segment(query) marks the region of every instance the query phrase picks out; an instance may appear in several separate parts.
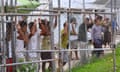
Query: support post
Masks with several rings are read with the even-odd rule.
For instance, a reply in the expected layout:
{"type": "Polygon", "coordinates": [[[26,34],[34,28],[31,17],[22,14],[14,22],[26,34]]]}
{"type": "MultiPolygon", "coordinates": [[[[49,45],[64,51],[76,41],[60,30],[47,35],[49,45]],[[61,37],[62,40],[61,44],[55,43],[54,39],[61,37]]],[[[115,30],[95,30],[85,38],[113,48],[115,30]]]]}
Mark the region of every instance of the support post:
{"type": "MultiPolygon", "coordinates": [[[[5,35],[4,22],[4,16],[1,16],[2,26],[2,47],[3,45],[2,50],[3,54],[2,59],[2,63],[5,64],[6,64],[6,50],[5,43],[6,45],[5,40],[5,35]]],[[[4,13],[4,0],[1,0],[2,5],[1,3],[2,6],[1,7],[1,13],[5,14],[4,13]]],[[[3,67],[3,70],[1,71],[6,72],[6,67],[3,67]]]]}
{"type": "MultiPolygon", "coordinates": [[[[71,0],[69,0],[69,13],[67,13],[67,17],[68,25],[68,33],[69,31],[68,35],[69,37],[68,36],[69,44],[69,49],[68,49],[70,52],[71,48],[70,35],[70,23],[71,11],[71,0]]],[[[69,72],[71,72],[71,54],[70,54],[68,63],[69,65],[69,72]]]]}
{"type": "MultiPolygon", "coordinates": [[[[51,28],[50,29],[51,33],[50,31],[51,35],[50,37],[51,41],[51,50],[54,50],[54,31],[53,27],[54,29],[53,24],[54,26],[53,21],[53,16],[50,16],[50,20],[49,18],[51,28]]],[[[55,61],[52,61],[52,72],[56,72],[56,68],[55,61]]],[[[49,0],[49,9],[52,9],[53,11],[53,0],[49,0]]],[[[52,59],[55,59],[55,52],[50,53],[52,54],[52,59]]],[[[49,14],[53,14],[51,11],[49,14]]]]}

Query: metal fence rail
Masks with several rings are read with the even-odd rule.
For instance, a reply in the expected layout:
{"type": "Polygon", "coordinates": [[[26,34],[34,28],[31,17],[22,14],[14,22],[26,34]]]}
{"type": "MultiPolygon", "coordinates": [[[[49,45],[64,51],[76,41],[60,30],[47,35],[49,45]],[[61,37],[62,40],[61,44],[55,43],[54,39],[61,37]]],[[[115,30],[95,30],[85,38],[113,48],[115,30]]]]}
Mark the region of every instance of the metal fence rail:
{"type": "Polygon", "coordinates": [[[107,15],[112,14],[113,15],[117,13],[111,12],[97,12],[85,11],[76,11],[72,10],[69,8],[70,9],[57,10],[48,10],[38,9],[26,8],[18,8],[18,10],[22,10],[33,11],[37,11],[50,12],[56,12],[65,13],[63,12],[70,13],[74,13],[87,14],[106,14],[107,15]]]}
{"type": "Polygon", "coordinates": [[[25,62],[14,63],[10,64],[4,64],[0,65],[0,67],[13,66],[21,65],[24,64],[28,64],[39,63],[51,61],[56,61],[58,59],[49,59],[47,60],[43,60],[37,61],[39,60],[35,61],[25,62]]]}
{"type": "Polygon", "coordinates": [[[52,14],[50,15],[51,14],[46,15],[48,14],[28,14],[16,13],[0,13],[0,16],[57,16],[59,14],[52,14]]]}
{"type": "Polygon", "coordinates": [[[113,50],[113,48],[101,48],[91,49],[87,49],[81,48],[83,49],[74,49],[62,50],[28,50],[20,51],[16,51],[16,53],[20,53],[23,52],[21,53],[27,52],[32,53],[37,52],[35,53],[46,52],[60,52],[58,51],[62,52],[69,51],[67,52],[74,51],[94,51],[92,50],[97,51],[101,50],[108,51],[113,50]]]}

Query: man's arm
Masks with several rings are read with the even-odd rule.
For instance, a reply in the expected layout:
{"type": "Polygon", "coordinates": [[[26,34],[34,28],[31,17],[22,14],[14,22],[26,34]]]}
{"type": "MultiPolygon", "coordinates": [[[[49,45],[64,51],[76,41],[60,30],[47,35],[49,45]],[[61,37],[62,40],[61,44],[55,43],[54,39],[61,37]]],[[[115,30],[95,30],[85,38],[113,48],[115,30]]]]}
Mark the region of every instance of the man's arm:
{"type": "Polygon", "coordinates": [[[66,26],[64,30],[64,34],[67,35],[68,33],[68,25],[66,21],[66,26]]]}
{"type": "Polygon", "coordinates": [[[17,28],[18,32],[23,38],[25,43],[28,44],[28,36],[23,33],[19,24],[17,24],[17,28]]]}
{"type": "Polygon", "coordinates": [[[72,23],[72,29],[73,35],[76,35],[77,34],[75,28],[75,27],[72,23]]]}
{"type": "Polygon", "coordinates": [[[29,39],[35,34],[36,30],[36,20],[34,20],[34,24],[32,28],[32,30],[29,35],[29,39]]]}
{"type": "Polygon", "coordinates": [[[80,27],[79,25],[78,37],[78,41],[80,41],[80,27]]]}
{"type": "Polygon", "coordinates": [[[94,22],[90,14],[89,13],[89,17],[90,21],[89,22],[90,24],[94,23],[94,22]]]}
{"type": "Polygon", "coordinates": [[[91,31],[91,34],[92,42],[94,42],[94,38],[95,34],[94,36],[95,30],[94,24],[91,31]]]}

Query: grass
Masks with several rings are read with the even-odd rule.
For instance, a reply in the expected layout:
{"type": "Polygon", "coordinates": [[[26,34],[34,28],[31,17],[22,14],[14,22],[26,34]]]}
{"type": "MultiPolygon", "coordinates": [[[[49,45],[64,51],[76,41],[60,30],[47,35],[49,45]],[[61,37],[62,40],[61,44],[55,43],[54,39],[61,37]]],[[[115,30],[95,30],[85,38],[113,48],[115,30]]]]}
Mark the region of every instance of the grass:
{"type": "MultiPolygon", "coordinates": [[[[24,64],[17,66],[16,72],[36,72],[37,66],[37,64],[35,63],[33,64],[24,64]]],[[[19,59],[19,62],[24,62],[24,59],[19,59]]]]}
{"type": "MultiPolygon", "coordinates": [[[[74,67],[72,70],[72,72],[113,72],[113,58],[112,60],[113,55],[111,54],[109,54],[107,55],[102,58],[98,59],[94,59],[94,61],[90,63],[83,66],[74,67]]],[[[119,44],[116,50],[116,69],[117,71],[115,72],[120,72],[120,46],[119,44]]]]}

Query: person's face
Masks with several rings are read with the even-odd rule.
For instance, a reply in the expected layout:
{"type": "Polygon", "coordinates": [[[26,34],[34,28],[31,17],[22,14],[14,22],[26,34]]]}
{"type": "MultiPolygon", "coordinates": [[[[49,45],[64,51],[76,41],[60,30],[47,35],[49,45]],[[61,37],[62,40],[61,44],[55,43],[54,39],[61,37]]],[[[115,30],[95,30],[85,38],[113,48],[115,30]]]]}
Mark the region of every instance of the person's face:
{"type": "Polygon", "coordinates": [[[84,21],[85,24],[89,24],[89,20],[85,19],[85,23],[84,21]]]}
{"type": "Polygon", "coordinates": [[[34,27],[31,27],[30,32],[32,32],[33,28],[34,27]]]}
{"type": "Polygon", "coordinates": [[[36,27],[34,26],[32,26],[30,30],[31,33],[33,29],[34,30],[35,29],[36,31],[36,27]]]}
{"type": "Polygon", "coordinates": [[[106,23],[110,22],[109,21],[109,19],[106,19],[106,23]]]}
{"type": "Polygon", "coordinates": [[[72,21],[72,24],[76,24],[76,21],[72,21]]]}
{"type": "Polygon", "coordinates": [[[66,22],[66,26],[68,27],[68,22],[66,22]]]}
{"type": "Polygon", "coordinates": [[[42,29],[41,25],[46,25],[41,21],[39,24],[39,28],[42,29]]]}
{"type": "Polygon", "coordinates": [[[100,25],[102,21],[98,19],[96,24],[99,25],[100,25]]]}
{"type": "Polygon", "coordinates": [[[23,32],[25,32],[27,31],[27,26],[26,25],[22,28],[23,32]]]}
{"type": "Polygon", "coordinates": [[[67,24],[66,22],[65,27],[68,28],[68,23],[67,24]]]}

